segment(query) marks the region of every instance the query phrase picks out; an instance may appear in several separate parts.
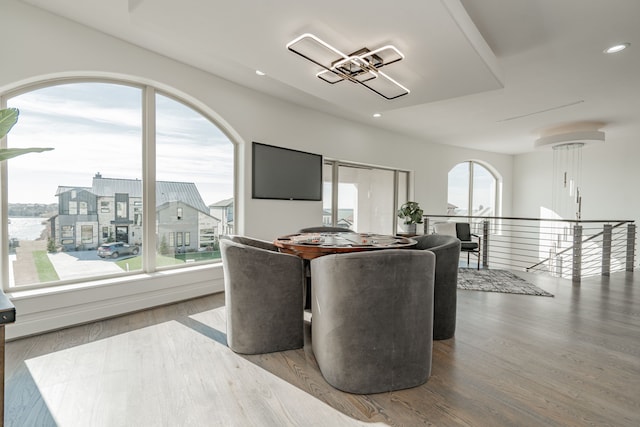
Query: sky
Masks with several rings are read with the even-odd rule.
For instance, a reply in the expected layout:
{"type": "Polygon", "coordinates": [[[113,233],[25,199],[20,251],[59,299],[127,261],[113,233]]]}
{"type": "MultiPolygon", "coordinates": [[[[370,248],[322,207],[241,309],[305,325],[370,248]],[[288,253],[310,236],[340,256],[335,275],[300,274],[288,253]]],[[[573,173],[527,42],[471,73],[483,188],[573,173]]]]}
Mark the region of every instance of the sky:
{"type": "MultiPolygon", "coordinates": [[[[352,183],[339,183],[338,190],[338,203],[339,209],[354,209],[357,204],[357,186],[352,183]]],[[[332,193],[331,193],[332,189],[330,183],[329,185],[325,179],[325,185],[323,185],[323,209],[331,210],[332,193]]]]}
{"type": "MultiPolygon", "coordinates": [[[[451,169],[448,175],[448,202],[459,208],[466,214],[468,205],[469,189],[469,162],[464,162],[458,164],[451,169]]],[[[495,204],[495,179],[488,170],[474,162],[474,180],[473,187],[474,191],[473,198],[474,210],[481,206],[486,207],[495,204]]]]}
{"type": "MultiPolygon", "coordinates": [[[[142,90],[136,87],[106,83],[70,83],[43,88],[9,99],[7,105],[21,110],[19,120],[7,137],[8,147],[54,147],[53,151],[34,153],[12,159],[8,163],[8,203],[58,203],[55,194],[59,185],[91,187],[93,175],[99,172],[106,178],[142,179],[142,90]]],[[[213,123],[199,113],[172,98],[158,94],[156,98],[156,180],[188,182],[195,183],[205,203],[210,204],[233,197],[233,144],[213,123]]],[[[449,173],[449,202],[460,207],[466,207],[468,194],[468,162],[455,166],[449,173]]],[[[488,203],[493,196],[492,176],[479,167],[474,178],[475,184],[474,205],[488,203]]],[[[353,209],[357,201],[357,189],[341,182],[339,193],[339,207],[353,209]]],[[[332,199],[324,188],[325,206],[332,199]]]]}
{"type": "MultiPolygon", "coordinates": [[[[6,106],[20,109],[19,120],[7,137],[7,146],[11,148],[26,147],[54,147],[53,151],[28,154],[8,161],[8,203],[57,203],[56,190],[59,185],[91,187],[93,176],[99,171],[105,178],[142,179],[142,90],[135,87],[104,83],[71,83],[40,89],[9,99],[6,106]]],[[[156,158],[157,180],[194,182],[207,205],[233,196],[233,144],[216,126],[198,112],[168,97],[158,94],[156,98],[156,158]]]]}

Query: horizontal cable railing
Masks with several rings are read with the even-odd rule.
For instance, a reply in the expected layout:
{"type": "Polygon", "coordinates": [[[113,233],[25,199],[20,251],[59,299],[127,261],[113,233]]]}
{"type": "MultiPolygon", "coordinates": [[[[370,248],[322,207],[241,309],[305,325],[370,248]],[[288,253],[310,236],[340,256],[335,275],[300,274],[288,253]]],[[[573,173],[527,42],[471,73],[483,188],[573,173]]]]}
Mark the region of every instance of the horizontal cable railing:
{"type": "Polygon", "coordinates": [[[425,234],[433,233],[435,224],[442,222],[468,222],[471,226],[471,232],[478,236],[478,240],[481,244],[480,250],[481,264],[484,268],[503,268],[533,272],[543,272],[558,277],[569,278],[578,283],[583,276],[606,275],[618,271],[633,271],[635,263],[636,229],[634,221],[628,220],[573,220],[483,216],[425,215],[425,234]]]}

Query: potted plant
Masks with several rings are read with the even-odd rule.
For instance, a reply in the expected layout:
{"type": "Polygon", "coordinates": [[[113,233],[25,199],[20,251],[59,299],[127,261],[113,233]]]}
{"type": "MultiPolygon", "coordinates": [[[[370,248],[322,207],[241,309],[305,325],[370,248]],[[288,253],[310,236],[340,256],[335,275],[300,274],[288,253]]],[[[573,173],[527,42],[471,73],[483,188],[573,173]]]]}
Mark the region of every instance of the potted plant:
{"type": "Polygon", "coordinates": [[[404,228],[406,233],[412,234],[416,234],[416,224],[423,224],[423,209],[421,209],[418,202],[408,201],[402,205],[398,211],[397,214],[399,218],[403,219],[404,228]]]}
{"type": "MultiPolygon", "coordinates": [[[[0,109],[0,139],[4,138],[5,136],[11,129],[18,119],[19,114],[19,110],[15,108],[0,109]]],[[[39,148],[0,148],[0,161],[2,161],[24,154],[32,152],[40,152],[52,150],[54,148],[39,148]]]]}

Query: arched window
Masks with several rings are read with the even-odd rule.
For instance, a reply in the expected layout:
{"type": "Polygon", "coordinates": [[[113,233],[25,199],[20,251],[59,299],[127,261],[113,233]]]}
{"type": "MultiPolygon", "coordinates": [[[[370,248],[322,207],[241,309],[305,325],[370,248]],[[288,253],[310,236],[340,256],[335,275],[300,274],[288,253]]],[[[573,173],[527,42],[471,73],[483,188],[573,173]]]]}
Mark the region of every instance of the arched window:
{"type": "Polygon", "coordinates": [[[233,206],[234,146],[227,136],[207,117],[195,108],[152,87],[117,81],[79,81],[26,88],[6,99],[7,106],[20,109],[19,119],[7,138],[7,147],[53,147],[53,151],[23,156],[4,162],[8,178],[2,184],[7,195],[8,234],[1,237],[7,243],[10,270],[2,281],[14,287],[38,287],[167,268],[176,268],[219,261],[218,236],[229,231],[229,218],[216,211],[218,205],[233,206]]]}
{"type": "Polygon", "coordinates": [[[448,178],[448,214],[452,215],[471,216],[475,217],[486,216],[495,216],[497,211],[498,178],[488,169],[479,163],[474,161],[466,161],[456,165],[449,171],[448,178]]]}

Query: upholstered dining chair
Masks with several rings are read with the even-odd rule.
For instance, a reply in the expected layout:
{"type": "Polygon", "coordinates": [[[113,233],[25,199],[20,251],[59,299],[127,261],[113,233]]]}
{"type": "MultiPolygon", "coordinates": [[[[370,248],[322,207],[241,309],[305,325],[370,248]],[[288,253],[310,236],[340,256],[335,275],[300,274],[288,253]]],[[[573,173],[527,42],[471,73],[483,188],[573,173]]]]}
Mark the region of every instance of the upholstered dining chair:
{"type": "MultiPolygon", "coordinates": [[[[303,228],[298,231],[301,233],[329,233],[348,232],[353,231],[344,227],[340,227],[326,226],[312,226],[303,228]]],[[[312,284],[311,282],[310,265],[308,261],[305,261],[305,274],[306,278],[305,289],[305,309],[310,311],[311,305],[311,288],[312,284]]]]}
{"type": "Polygon", "coordinates": [[[236,243],[244,244],[245,245],[267,250],[274,252],[278,252],[278,248],[271,242],[249,237],[245,236],[237,235],[226,235],[221,237],[221,239],[230,240],[236,243]]]}
{"type": "Polygon", "coordinates": [[[434,287],[433,340],[442,340],[451,338],[455,335],[457,300],[457,283],[461,242],[457,237],[443,234],[430,234],[413,237],[417,242],[415,249],[428,250],[434,253],[436,257],[434,287]]]}
{"type": "Polygon", "coordinates": [[[304,346],[303,311],[303,262],[299,257],[278,252],[276,247],[267,242],[242,236],[223,236],[220,241],[220,245],[224,274],[225,298],[227,321],[227,344],[235,352],[245,354],[266,353],[300,348],[304,346]]]}
{"type": "Polygon", "coordinates": [[[428,251],[405,249],[383,250],[326,255],[312,260],[311,266],[314,283],[312,294],[312,345],[314,354],[322,374],[328,383],[336,388],[350,393],[363,394],[384,392],[419,386],[430,377],[432,358],[433,294],[435,255],[428,251]]]}
{"type": "Polygon", "coordinates": [[[456,236],[461,242],[461,251],[467,253],[467,266],[470,266],[470,255],[472,254],[477,257],[477,269],[479,269],[480,263],[481,239],[478,235],[471,233],[470,228],[470,224],[465,222],[442,222],[434,224],[434,232],[437,234],[442,234],[456,236]]]}

